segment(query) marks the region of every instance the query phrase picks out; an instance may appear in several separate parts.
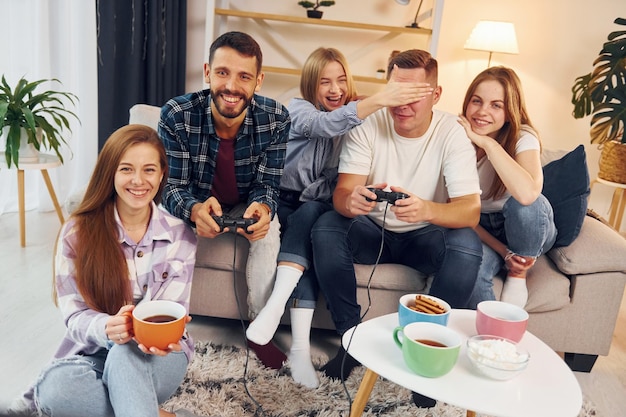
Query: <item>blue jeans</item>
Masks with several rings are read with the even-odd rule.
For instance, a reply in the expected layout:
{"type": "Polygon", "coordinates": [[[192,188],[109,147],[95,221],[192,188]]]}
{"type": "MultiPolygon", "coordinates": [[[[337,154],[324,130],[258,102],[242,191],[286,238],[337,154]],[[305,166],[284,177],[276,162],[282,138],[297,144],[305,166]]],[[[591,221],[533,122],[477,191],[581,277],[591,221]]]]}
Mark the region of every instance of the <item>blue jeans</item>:
{"type": "Polygon", "coordinates": [[[35,386],[35,401],[39,409],[46,415],[69,417],[157,417],[159,413],[159,405],[169,399],[183,381],[188,364],[186,355],[182,352],[173,352],[163,357],[143,354],[133,341],[122,345],[114,345],[108,352],[105,348],[90,356],[74,356],[56,360],[43,372],[35,386]]]}
{"type": "Polygon", "coordinates": [[[408,266],[428,275],[434,275],[430,293],[445,300],[454,308],[465,308],[475,283],[482,252],[480,239],[472,228],[452,229],[431,225],[405,233],[395,233],[383,229],[366,216],[347,218],[334,211],[330,211],[321,216],[314,226],[312,232],[313,258],[319,284],[327,301],[337,331],[341,334],[361,321],[360,307],[357,302],[354,263],[365,264],[374,264],[379,254],[382,238],[384,242],[379,263],[396,263],[408,266]]]}
{"type": "MultiPolygon", "coordinates": [[[[552,206],[543,195],[539,195],[535,202],[527,206],[522,205],[512,197],[507,200],[501,212],[487,213],[481,213],[480,225],[488,232],[506,245],[511,252],[522,256],[535,258],[548,251],[553,245],[556,239],[557,231],[554,223],[552,206]]],[[[475,309],[478,303],[485,300],[495,300],[493,289],[493,277],[499,273],[505,265],[504,260],[500,255],[488,246],[483,243],[483,258],[476,283],[470,299],[469,307],[475,309]]]]}
{"type": "Polygon", "coordinates": [[[315,308],[319,292],[319,288],[312,262],[313,254],[312,244],[310,238],[311,230],[314,224],[322,214],[333,209],[331,202],[316,201],[301,202],[297,200],[298,195],[295,193],[291,194],[281,191],[281,197],[277,212],[281,225],[281,245],[278,257],[278,262],[285,261],[296,263],[303,266],[305,270],[288,302],[288,306],[302,308],[315,308]]]}

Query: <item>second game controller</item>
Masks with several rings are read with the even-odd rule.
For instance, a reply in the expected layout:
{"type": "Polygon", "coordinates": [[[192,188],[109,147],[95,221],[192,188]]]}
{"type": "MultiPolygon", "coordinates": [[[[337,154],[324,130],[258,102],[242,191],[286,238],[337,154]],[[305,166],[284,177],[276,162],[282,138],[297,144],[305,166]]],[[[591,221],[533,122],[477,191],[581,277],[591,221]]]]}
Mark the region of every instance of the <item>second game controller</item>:
{"type": "Polygon", "coordinates": [[[396,201],[400,199],[404,199],[410,196],[401,192],[385,191],[380,189],[374,188],[368,188],[368,190],[376,194],[377,198],[373,199],[366,197],[366,201],[375,201],[379,202],[386,201],[393,205],[396,201]]]}
{"type": "Polygon", "coordinates": [[[230,228],[234,232],[239,227],[244,229],[247,234],[252,234],[253,232],[248,230],[248,226],[255,224],[257,220],[253,218],[242,218],[240,217],[236,218],[232,218],[228,216],[221,216],[211,215],[216,222],[220,228],[221,233],[226,227],[230,228]]]}

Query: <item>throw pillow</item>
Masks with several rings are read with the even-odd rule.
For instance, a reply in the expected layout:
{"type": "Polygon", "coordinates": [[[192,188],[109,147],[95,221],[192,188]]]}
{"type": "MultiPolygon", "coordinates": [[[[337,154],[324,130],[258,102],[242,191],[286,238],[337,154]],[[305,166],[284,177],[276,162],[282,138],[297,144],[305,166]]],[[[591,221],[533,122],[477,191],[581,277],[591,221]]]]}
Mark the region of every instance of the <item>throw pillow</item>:
{"type": "Polygon", "coordinates": [[[553,208],[555,224],[558,232],[554,247],[561,247],[570,245],[578,235],[587,210],[588,196],[590,192],[588,171],[586,161],[586,154],[583,144],[579,146],[559,159],[551,162],[543,167],[544,181],[542,193],[549,201],[553,208]]]}

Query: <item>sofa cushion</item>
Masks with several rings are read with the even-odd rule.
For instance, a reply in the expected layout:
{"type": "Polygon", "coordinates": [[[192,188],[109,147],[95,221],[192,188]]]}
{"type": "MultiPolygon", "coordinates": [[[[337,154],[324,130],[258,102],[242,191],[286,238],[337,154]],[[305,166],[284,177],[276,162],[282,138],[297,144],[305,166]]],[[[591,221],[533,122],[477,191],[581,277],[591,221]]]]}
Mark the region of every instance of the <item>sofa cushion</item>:
{"type": "Polygon", "coordinates": [[[232,271],[234,265],[237,272],[245,272],[249,248],[249,244],[248,240],[233,233],[224,233],[212,239],[198,236],[196,263],[195,268],[205,268],[228,271],[232,271]]]}
{"type": "MultiPolygon", "coordinates": [[[[527,286],[529,294],[528,301],[525,308],[529,313],[537,313],[558,310],[564,307],[570,303],[571,283],[570,279],[559,271],[550,259],[545,256],[540,256],[537,260],[535,265],[528,271],[527,282],[527,286]]],[[[501,276],[495,276],[493,282],[493,289],[497,299],[500,299],[503,284],[503,280],[501,276]]]]}
{"type": "Polygon", "coordinates": [[[578,237],[570,246],[554,248],[547,253],[561,272],[568,275],[589,274],[603,272],[626,271],[626,240],[614,230],[600,221],[586,215],[578,237]]]}
{"type": "Polygon", "coordinates": [[[554,247],[561,247],[570,245],[578,235],[587,209],[587,198],[590,192],[588,171],[586,163],[586,156],[583,144],[579,146],[561,158],[545,165],[543,169],[544,177],[543,194],[551,203],[554,213],[554,219],[558,233],[554,247]]]}
{"type": "Polygon", "coordinates": [[[569,151],[560,149],[554,150],[543,148],[541,152],[541,165],[544,166],[552,162],[561,158],[566,155],[569,151]]]}
{"type": "Polygon", "coordinates": [[[357,285],[360,287],[367,287],[369,282],[371,288],[391,290],[401,290],[407,293],[422,292],[426,290],[427,284],[427,277],[423,274],[414,269],[404,265],[398,264],[381,264],[377,265],[373,277],[372,274],[373,265],[355,264],[355,271],[357,279],[357,285]],[[372,277],[370,282],[370,276],[372,277]]]}
{"type": "Polygon", "coordinates": [[[158,125],[160,117],[160,107],[144,104],[134,104],[129,110],[129,124],[140,124],[148,126],[158,131],[158,125]]]}

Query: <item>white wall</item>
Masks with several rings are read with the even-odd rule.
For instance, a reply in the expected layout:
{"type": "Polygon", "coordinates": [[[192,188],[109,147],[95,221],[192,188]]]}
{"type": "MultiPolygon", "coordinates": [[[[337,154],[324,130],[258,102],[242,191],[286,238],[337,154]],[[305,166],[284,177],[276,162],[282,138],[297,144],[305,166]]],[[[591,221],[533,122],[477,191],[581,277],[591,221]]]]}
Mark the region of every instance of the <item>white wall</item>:
{"type": "MultiPolygon", "coordinates": [[[[626,17],[625,0],[596,0],[591,4],[585,0],[445,0],[437,56],[440,66],[439,80],[444,92],[438,107],[455,113],[459,111],[466,88],[475,75],[487,66],[488,53],[462,49],[465,41],[478,19],[510,21],[515,24],[520,51],[518,55],[493,54],[492,65],[506,65],[515,69],[522,81],[530,115],[546,147],[554,149],[572,149],[582,142],[586,148],[591,179],[596,176],[599,152],[589,141],[589,117],[579,121],[572,117],[571,90],[575,78],[591,71],[593,62],[610,32],[619,28],[612,23],[616,17],[626,17]]],[[[413,0],[409,6],[401,6],[393,0],[336,0],[336,6],[322,8],[325,19],[403,26],[412,21],[419,1],[413,0]]],[[[372,41],[375,34],[306,25],[296,27],[290,24],[288,32],[281,32],[281,24],[271,23],[284,38],[278,44],[294,42],[296,46],[288,45],[289,50],[303,61],[311,50],[318,46],[335,46],[348,55],[354,47],[372,41]]],[[[188,71],[190,90],[203,88],[201,71],[206,46],[203,21],[207,8],[227,6],[226,0],[189,0],[190,20],[188,71]]],[[[416,47],[428,49],[428,42],[415,36],[402,35],[355,62],[350,62],[354,74],[371,75],[377,67],[383,66],[391,50],[416,47]]],[[[264,1],[230,0],[231,6],[244,10],[298,16],[305,16],[305,10],[296,4],[298,0],[264,1]]],[[[286,102],[290,96],[297,95],[297,78],[268,74],[261,93],[286,102]]],[[[606,215],[612,190],[596,187],[589,205],[601,214],[606,215]]],[[[257,37],[263,49],[265,64],[289,66],[272,47],[271,40],[257,37]]],[[[230,18],[228,29],[243,30],[255,35],[261,33],[252,21],[230,18]]],[[[380,86],[359,84],[360,92],[366,94],[380,86]]],[[[425,0],[422,10],[428,10],[433,0],[425,0]]],[[[209,22],[209,40],[214,32],[209,22]]],[[[429,27],[430,21],[425,21],[424,26],[429,27]]]]}

